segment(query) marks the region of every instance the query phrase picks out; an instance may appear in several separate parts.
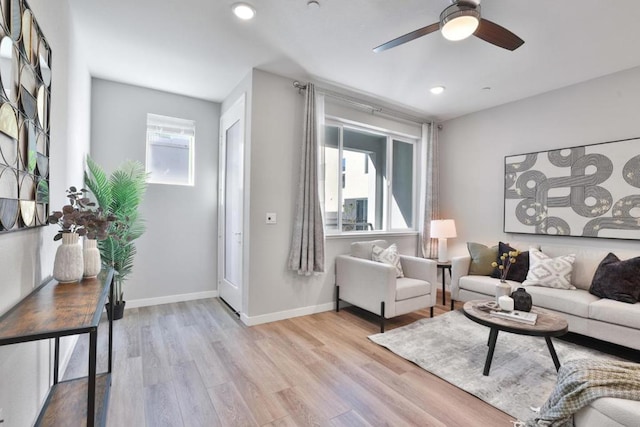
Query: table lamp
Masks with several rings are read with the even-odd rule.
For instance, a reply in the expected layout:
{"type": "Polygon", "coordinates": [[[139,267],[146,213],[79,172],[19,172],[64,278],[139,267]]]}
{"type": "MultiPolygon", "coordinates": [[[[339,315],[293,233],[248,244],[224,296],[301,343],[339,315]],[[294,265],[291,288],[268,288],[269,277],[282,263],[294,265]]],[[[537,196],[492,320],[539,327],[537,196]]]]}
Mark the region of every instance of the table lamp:
{"type": "Polygon", "coordinates": [[[438,262],[449,262],[447,250],[447,238],[453,238],[457,237],[454,219],[444,219],[442,220],[432,220],[430,227],[430,238],[438,238],[438,262]]]}

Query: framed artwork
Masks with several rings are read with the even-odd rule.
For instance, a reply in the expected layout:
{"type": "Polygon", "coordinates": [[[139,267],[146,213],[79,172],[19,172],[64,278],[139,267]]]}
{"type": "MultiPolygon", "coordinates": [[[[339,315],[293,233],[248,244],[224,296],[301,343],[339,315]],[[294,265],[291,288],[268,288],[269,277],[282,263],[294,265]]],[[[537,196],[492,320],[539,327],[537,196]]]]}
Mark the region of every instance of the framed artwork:
{"type": "Polygon", "coordinates": [[[640,239],[640,137],[609,142],[505,157],[504,232],[517,233],[625,239],[640,239]]]}
{"type": "Polygon", "coordinates": [[[27,3],[22,0],[0,0],[0,233],[46,225],[49,207],[49,126],[51,91],[51,50],[27,3]]]}

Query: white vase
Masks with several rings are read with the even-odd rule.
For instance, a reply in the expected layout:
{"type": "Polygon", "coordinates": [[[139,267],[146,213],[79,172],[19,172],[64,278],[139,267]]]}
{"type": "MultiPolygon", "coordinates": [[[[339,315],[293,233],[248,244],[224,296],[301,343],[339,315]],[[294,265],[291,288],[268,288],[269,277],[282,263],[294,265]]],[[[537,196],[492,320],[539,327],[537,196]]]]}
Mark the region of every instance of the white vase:
{"type": "Polygon", "coordinates": [[[82,248],[78,241],[79,237],[77,233],[62,233],[62,243],[57,249],[54,262],[54,269],[53,274],[55,279],[59,282],[73,282],[78,281],[82,278],[84,266],[82,248]]]}
{"type": "Polygon", "coordinates": [[[496,286],[496,303],[499,303],[499,298],[502,296],[509,296],[511,293],[511,286],[507,283],[505,281],[501,280],[496,286]]]}
{"type": "Polygon", "coordinates": [[[84,269],[83,276],[87,278],[93,277],[97,276],[101,269],[101,259],[99,250],[97,247],[97,240],[93,239],[89,239],[85,237],[84,240],[83,258],[84,260],[84,269]]]}

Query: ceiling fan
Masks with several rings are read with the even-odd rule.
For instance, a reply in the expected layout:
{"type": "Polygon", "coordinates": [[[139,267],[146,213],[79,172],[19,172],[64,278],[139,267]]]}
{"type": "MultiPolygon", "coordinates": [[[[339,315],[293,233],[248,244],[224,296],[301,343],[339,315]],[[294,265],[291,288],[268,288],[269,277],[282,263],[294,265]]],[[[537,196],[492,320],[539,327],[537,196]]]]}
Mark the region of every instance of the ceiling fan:
{"type": "Polygon", "coordinates": [[[377,53],[397,46],[434,32],[440,30],[443,36],[452,41],[462,40],[473,35],[485,41],[508,50],[513,51],[522,45],[524,41],[512,32],[501,26],[481,17],[480,0],[452,0],[452,4],[443,10],[440,16],[440,21],[411,32],[374,48],[373,51],[377,53]]]}

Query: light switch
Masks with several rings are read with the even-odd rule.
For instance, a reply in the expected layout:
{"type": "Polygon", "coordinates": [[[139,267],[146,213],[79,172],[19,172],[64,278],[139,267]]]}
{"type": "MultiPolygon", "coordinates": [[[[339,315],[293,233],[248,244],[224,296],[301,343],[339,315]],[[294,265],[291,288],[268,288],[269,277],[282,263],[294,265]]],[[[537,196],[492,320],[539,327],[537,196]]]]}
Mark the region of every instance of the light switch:
{"type": "Polygon", "coordinates": [[[276,224],[277,222],[277,217],[276,213],[266,213],[266,224],[276,224]]]}

